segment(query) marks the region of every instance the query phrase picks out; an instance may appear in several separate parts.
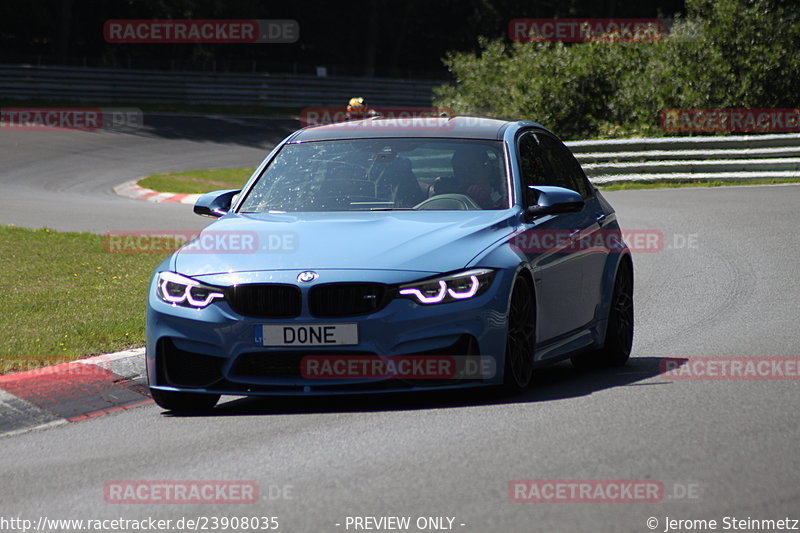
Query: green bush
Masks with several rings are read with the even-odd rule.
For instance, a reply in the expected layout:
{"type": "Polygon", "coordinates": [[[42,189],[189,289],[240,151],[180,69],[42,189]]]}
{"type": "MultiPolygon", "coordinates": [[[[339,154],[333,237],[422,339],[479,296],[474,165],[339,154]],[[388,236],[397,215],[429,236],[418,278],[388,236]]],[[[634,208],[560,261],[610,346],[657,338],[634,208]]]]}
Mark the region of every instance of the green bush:
{"type": "Polygon", "coordinates": [[[513,43],[505,39],[481,40],[481,53],[451,53],[444,59],[457,84],[435,89],[435,105],[454,109],[457,113],[531,119],[551,128],[564,138],[649,135],[659,134],[659,112],[667,108],[747,107],[756,108],[797,107],[800,87],[800,13],[793,1],[771,0],[687,0],[687,17],[676,20],[668,35],[659,42],[513,43]]]}

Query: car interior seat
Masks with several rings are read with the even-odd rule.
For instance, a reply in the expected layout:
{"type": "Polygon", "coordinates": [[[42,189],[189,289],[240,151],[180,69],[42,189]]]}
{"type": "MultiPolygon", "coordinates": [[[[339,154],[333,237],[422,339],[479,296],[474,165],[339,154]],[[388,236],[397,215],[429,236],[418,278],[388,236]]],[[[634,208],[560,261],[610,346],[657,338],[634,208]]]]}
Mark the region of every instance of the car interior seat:
{"type": "Polygon", "coordinates": [[[412,169],[411,161],[407,158],[401,157],[394,157],[386,160],[377,159],[370,170],[369,177],[375,183],[377,198],[392,200],[397,207],[412,207],[426,198],[412,169]]]}

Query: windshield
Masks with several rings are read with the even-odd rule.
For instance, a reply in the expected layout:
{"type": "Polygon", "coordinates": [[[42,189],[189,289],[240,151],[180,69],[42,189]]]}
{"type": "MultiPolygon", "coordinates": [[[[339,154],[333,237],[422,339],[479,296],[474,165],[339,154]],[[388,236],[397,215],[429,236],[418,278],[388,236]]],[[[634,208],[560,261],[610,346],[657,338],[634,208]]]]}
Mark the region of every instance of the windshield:
{"type": "Polygon", "coordinates": [[[454,140],[444,139],[350,139],[289,144],[283,147],[248,193],[240,208],[239,213],[415,209],[453,210],[474,209],[505,209],[509,207],[509,187],[502,144],[497,141],[454,140]]]}

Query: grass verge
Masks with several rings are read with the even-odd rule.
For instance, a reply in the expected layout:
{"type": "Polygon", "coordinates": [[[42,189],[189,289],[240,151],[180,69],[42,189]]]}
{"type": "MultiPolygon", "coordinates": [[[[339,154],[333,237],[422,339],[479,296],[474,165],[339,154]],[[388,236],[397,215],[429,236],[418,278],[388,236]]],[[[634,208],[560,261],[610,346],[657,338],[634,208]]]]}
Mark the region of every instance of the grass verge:
{"type": "Polygon", "coordinates": [[[0,317],[0,339],[0,373],[37,367],[75,359],[87,355],[110,352],[144,345],[145,305],[150,275],[167,254],[117,254],[104,251],[103,236],[87,233],[55,232],[47,229],[33,230],[0,225],[0,267],[4,273],[0,280],[0,317]]]}
{"type": "Polygon", "coordinates": [[[231,169],[209,169],[153,174],[139,181],[138,184],[143,187],[161,192],[174,193],[199,194],[221,189],[232,189],[241,188],[256,168],[254,167],[231,169]]]}

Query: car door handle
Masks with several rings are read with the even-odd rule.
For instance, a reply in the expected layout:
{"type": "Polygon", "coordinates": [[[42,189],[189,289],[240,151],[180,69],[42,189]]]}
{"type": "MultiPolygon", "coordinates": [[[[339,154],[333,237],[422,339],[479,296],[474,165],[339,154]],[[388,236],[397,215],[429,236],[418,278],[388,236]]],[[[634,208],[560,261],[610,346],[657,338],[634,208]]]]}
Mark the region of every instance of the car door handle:
{"type": "Polygon", "coordinates": [[[577,230],[572,231],[569,235],[570,240],[574,240],[581,232],[581,230],[579,229],[575,229],[577,230]]]}
{"type": "Polygon", "coordinates": [[[602,223],[606,218],[606,214],[600,213],[602,214],[597,215],[596,220],[598,223],[602,223]]]}

